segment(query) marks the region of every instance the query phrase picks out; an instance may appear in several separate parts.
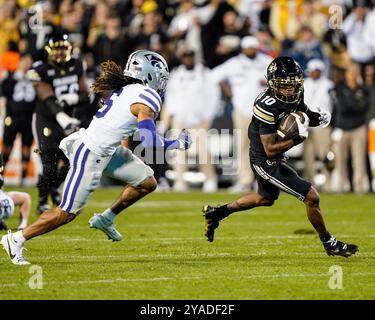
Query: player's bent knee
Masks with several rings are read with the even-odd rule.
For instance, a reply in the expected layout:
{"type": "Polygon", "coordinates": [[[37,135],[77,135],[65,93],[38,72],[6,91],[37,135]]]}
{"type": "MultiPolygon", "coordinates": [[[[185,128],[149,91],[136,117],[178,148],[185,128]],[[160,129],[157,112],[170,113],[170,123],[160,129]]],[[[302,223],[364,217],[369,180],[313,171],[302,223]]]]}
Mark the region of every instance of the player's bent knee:
{"type": "Polygon", "coordinates": [[[147,191],[149,193],[153,192],[157,187],[157,183],[156,179],[152,176],[148,178],[139,186],[141,187],[147,191]]]}
{"type": "Polygon", "coordinates": [[[313,207],[318,207],[320,203],[320,198],[319,194],[315,188],[313,187],[311,187],[306,197],[306,199],[305,201],[308,206],[313,207]]]}

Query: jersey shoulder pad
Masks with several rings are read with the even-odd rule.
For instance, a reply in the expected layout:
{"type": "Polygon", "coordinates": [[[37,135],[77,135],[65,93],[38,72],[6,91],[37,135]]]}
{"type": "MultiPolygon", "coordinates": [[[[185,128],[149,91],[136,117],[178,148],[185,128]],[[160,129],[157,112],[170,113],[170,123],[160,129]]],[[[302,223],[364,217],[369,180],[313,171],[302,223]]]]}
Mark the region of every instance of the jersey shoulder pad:
{"type": "Polygon", "coordinates": [[[265,91],[257,97],[254,103],[253,109],[253,113],[254,117],[263,122],[271,125],[276,124],[277,118],[277,100],[273,97],[267,95],[267,91],[265,91]]]}
{"type": "Polygon", "coordinates": [[[150,108],[156,113],[160,113],[161,106],[162,102],[161,98],[158,93],[154,90],[146,86],[141,85],[139,85],[143,87],[139,92],[139,93],[137,97],[137,102],[147,105],[150,108]]]}

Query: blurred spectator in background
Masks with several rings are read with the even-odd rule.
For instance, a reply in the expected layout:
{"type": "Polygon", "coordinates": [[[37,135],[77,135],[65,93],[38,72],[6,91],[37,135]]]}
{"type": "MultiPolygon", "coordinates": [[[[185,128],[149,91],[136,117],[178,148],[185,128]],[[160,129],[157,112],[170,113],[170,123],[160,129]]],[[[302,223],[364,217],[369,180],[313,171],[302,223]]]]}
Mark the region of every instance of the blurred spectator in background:
{"type": "Polygon", "coordinates": [[[301,9],[301,13],[298,17],[298,19],[300,26],[306,26],[310,28],[314,34],[316,38],[320,40],[323,36],[327,29],[327,23],[328,17],[320,11],[321,7],[320,1],[310,0],[305,0],[303,4],[301,9]]]}
{"type": "Polygon", "coordinates": [[[373,62],[374,54],[373,49],[365,42],[364,24],[368,10],[368,8],[361,6],[356,6],[353,10],[345,19],[343,25],[343,30],[347,38],[348,51],[352,61],[360,65],[363,72],[365,66],[373,62]]]}
{"type": "Polygon", "coordinates": [[[363,31],[363,35],[366,45],[368,45],[371,49],[374,56],[375,54],[375,5],[375,1],[371,1],[373,2],[373,6],[371,11],[367,12],[365,19],[364,29],[363,31]]]}
{"type": "Polygon", "coordinates": [[[267,54],[273,58],[275,58],[279,56],[280,48],[280,43],[277,42],[272,36],[269,29],[266,25],[262,25],[259,29],[256,34],[256,36],[259,42],[259,45],[258,50],[263,53],[267,54]]]}
{"type": "Polygon", "coordinates": [[[296,41],[295,41],[290,50],[288,50],[281,54],[290,56],[294,58],[300,65],[303,70],[305,70],[307,66],[308,61],[312,59],[317,59],[324,60],[321,44],[312,31],[310,27],[305,26],[301,30],[300,35],[296,41]]]}
{"type": "Polygon", "coordinates": [[[19,29],[21,38],[22,39],[19,44],[21,54],[26,53],[30,54],[34,62],[45,58],[44,46],[48,39],[58,28],[59,17],[54,13],[55,9],[52,3],[47,1],[43,2],[39,2],[37,6],[32,10],[25,11],[25,15],[20,23],[19,29]],[[37,20],[41,18],[41,21],[37,20]]]}
{"type": "Polygon", "coordinates": [[[218,66],[212,70],[214,79],[218,82],[222,84],[225,94],[231,98],[233,106],[233,111],[232,115],[233,123],[233,127],[236,133],[236,151],[240,158],[236,160],[240,167],[236,184],[232,187],[231,191],[236,192],[249,191],[254,178],[251,170],[249,166],[249,150],[248,129],[252,116],[252,104],[259,93],[266,87],[265,76],[268,64],[272,61],[271,57],[258,51],[259,42],[256,37],[250,36],[246,36],[241,41],[241,53],[225,62],[224,64],[218,66]]]}
{"type": "Polygon", "coordinates": [[[101,34],[97,37],[95,42],[92,48],[92,52],[94,64],[96,68],[96,74],[98,74],[100,70],[100,63],[107,60],[111,60],[115,62],[123,67],[127,57],[130,53],[125,36],[121,30],[121,18],[115,15],[110,15],[107,19],[105,23],[105,32],[101,34]]]}
{"type": "Polygon", "coordinates": [[[164,45],[167,41],[167,36],[165,32],[162,27],[162,18],[161,14],[157,10],[157,6],[147,7],[147,6],[142,9],[144,13],[143,17],[144,17],[142,24],[141,30],[135,35],[131,37],[131,45],[132,51],[143,49],[146,49],[162,53],[164,49],[164,45]]]}
{"type": "Polygon", "coordinates": [[[336,156],[336,165],[338,173],[338,191],[341,192],[349,191],[348,166],[349,155],[351,158],[353,177],[353,189],[355,193],[363,193],[367,191],[366,167],[366,161],[367,145],[366,147],[367,133],[366,118],[369,107],[369,95],[367,90],[362,84],[361,73],[359,65],[355,64],[351,64],[347,69],[345,76],[345,83],[334,87],[330,92],[333,104],[334,114],[334,129],[332,137],[336,144],[335,148],[336,156]]]}
{"type": "Polygon", "coordinates": [[[337,68],[344,69],[350,64],[351,60],[349,53],[347,49],[347,44],[345,35],[343,31],[339,29],[329,29],[326,33],[323,38],[323,43],[324,51],[325,55],[329,58],[329,62],[333,68],[337,68]]]}
{"type": "MultiPolygon", "coordinates": [[[[165,102],[166,112],[172,117],[173,129],[179,129],[189,128],[189,131],[192,135],[193,144],[191,149],[196,151],[199,161],[199,169],[205,176],[205,181],[203,187],[203,192],[216,192],[218,184],[215,168],[212,161],[208,146],[208,131],[211,127],[212,122],[218,112],[220,94],[220,90],[217,84],[211,78],[210,70],[199,63],[195,63],[195,52],[185,48],[181,55],[181,60],[182,64],[172,72],[168,84],[165,102]]],[[[186,191],[188,187],[184,179],[184,173],[187,172],[186,158],[186,154],[177,153],[177,161],[175,167],[177,176],[173,187],[175,191],[186,191]]]]}
{"type": "Polygon", "coordinates": [[[250,28],[249,32],[253,34],[255,34],[259,29],[262,24],[261,20],[260,19],[260,15],[262,8],[267,1],[249,0],[241,0],[240,2],[239,0],[238,10],[239,14],[243,17],[245,17],[249,19],[250,23],[250,28]]]}
{"type": "Polygon", "coordinates": [[[7,50],[9,41],[18,42],[19,40],[18,26],[21,16],[21,12],[16,10],[16,1],[2,1],[0,4],[0,55],[7,50]]]}
{"type": "Polygon", "coordinates": [[[365,69],[365,79],[364,83],[369,93],[369,109],[367,113],[367,120],[366,122],[368,126],[368,140],[369,162],[370,172],[369,176],[371,183],[372,191],[375,192],[375,65],[368,65],[365,69]]]}
{"type": "Polygon", "coordinates": [[[300,14],[302,9],[303,0],[290,1],[288,0],[280,0],[278,1],[273,1],[272,4],[270,17],[270,21],[269,25],[272,32],[278,41],[282,42],[285,40],[289,40],[293,41],[297,38],[299,31],[299,27],[298,14],[300,14]]]}
{"type": "Polygon", "coordinates": [[[82,51],[86,44],[86,36],[85,32],[86,32],[85,28],[86,26],[83,19],[85,12],[85,6],[84,2],[80,1],[68,1],[70,5],[65,13],[61,14],[60,31],[64,33],[68,34],[76,50],[82,51]]]}
{"type": "MultiPolygon", "coordinates": [[[[333,87],[333,83],[324,74],[326,70],[323,60],[313,59],[307,65],[307,72],[308,76],[305,80],[304,85],[304,100],[308,107],[313,111],[318,112],[323,110],[332,114],[332,108],[329,94],[329,90],[333,87]]],[[[304,177],[310,181],[314,181],[316,176],[319,172],[325,175],[326,180],[323,187],[323,190],[330,191],[330,174],[323,166],[320,171],[317,167],[317,160],[319,160],[322,166],[331,146],[331,138],[330,140],[331,130],[330,126],[325,128],[311,128],[309,135],[304,144],[304,157],[305,164],[304,177]]]]}
{"type": "Polygon", "coordinates": [[[201,25],[205,25],[213,16],[219,2],[218,0],[213,0],[206,6],[199,8],[195,7],[193,0],[182,0],[176,14],[170,22],[168,30],[168,35],[176,40],[184,40],[189,48],[195,52],[195,58],[198,63],[203,63],[203,55],[201,39],[201,25]]]}
{"type": "Polygon", "coordinates": [[[26,78],[26,72],[31,66],[32,62],[30,56],[25,56],[20,61],[17,70],[14,72],[9,72],[2,84],[2,91],[6,99],[6,116],[4,122],[4,128],[2,154],[5,167],[10,157],[13,147],[14,142],[18,133],[21,135],[22,146],[21,153],[22,165],[21,184],[25,184],[25,180],[27,176],[28,166],[30,160],[31,146],[33,141],[32,126],[32,116],[35,108],[36,96],[32,83],[26,78]]]}
{"type": "Polygon", "coordinates": [[[98,0],[96,3],[93,15],[92,15],[89,27],[87,42],[86,43],[87,47],[92,48],[96,41],[97,37],[105,32],[106,21],[110,13],[109,11],[109,7],[105,1],[103,0],[98,0]]]}
{"type": "Polygon", "coordinates": [[[248,30],[243,30],[243,24],[236,11],[234,10],[229,10],[224,13],[222,20],[223,29],[218,40],[216,47],[216,59],[212,62],[216,66],[222,64],[230,58],[238,54],[238,51],[240,47],[240,42],[242,37],[248,34],[248,30]]]}

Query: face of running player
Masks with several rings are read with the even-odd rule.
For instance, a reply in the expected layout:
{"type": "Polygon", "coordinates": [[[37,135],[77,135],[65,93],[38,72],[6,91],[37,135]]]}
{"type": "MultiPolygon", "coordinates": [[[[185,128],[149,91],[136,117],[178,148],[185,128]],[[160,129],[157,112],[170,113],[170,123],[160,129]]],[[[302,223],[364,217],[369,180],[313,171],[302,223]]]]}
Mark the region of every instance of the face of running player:
{"type": "Polygon", "coordinates": [[[293,103],[297,102],[301,93],[303,89],[303,80],[297,80],[295,81],[279,83],[277,85],[277,92],[279,96],[281,96],[279,95],[286,97],[282,100],[286,100],[284,101],[290,103],[294,102],[293,103]]]}

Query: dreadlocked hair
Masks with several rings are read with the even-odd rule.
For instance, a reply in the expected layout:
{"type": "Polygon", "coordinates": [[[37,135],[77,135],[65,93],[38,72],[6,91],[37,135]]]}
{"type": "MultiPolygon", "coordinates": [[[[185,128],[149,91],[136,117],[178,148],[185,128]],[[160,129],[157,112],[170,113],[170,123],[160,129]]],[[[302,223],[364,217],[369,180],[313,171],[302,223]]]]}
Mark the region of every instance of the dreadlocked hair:
{"type": "Polygon", "coordinates": [[[92,86],[94,93],[101,93],[111,91],[125,86],[130,84],[137,83],[143,84],[141,80],[129,77],[123,74],[121,66],[117,64],[111,60],[104,61],[100,65],[101,69],[101,73],[95,80],[92,86]]]}

